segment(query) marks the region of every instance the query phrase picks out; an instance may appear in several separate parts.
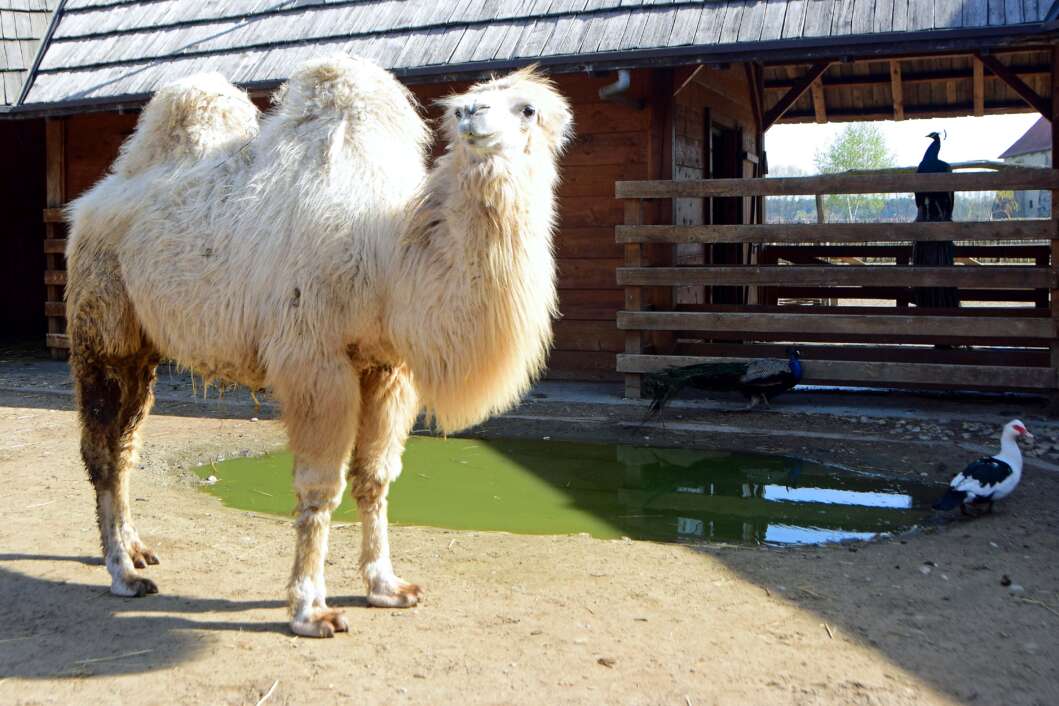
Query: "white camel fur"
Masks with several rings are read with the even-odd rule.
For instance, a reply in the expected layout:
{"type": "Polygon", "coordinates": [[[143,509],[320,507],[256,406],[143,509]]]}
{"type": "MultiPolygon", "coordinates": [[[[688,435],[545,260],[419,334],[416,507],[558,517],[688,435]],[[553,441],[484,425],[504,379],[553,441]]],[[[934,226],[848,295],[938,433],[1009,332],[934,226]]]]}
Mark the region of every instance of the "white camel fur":
{"type": "Polygon", "coordinates": [[[109,175],[71,205],[67,303],[71,356],[82,424],[82,454],[97,495],[97,512],[112,594],[131,596],[157,592],[156,584],[136,571],[159,561],[140,539],[129,515],[127,472],[134,463],[138,429],[150,406],[156,365],[163,356],[208,377],[271,390],[279,402],[294,458],[296,553],[289,586],[291,629],[299,635],[326,636],[349,629],[341,612],[327,607],[324,577],[329,521],[349,480],[363,525],[361,565],[371,605],[401,607],[417,604],[421,589],[398,578],[391,565],[387,534],[387,492],[401,470],[402,449],[418,411],[424,410],[445,433],[467,427],[515,403],[545,364],[556,300],[552,239],[557,159],[571,131],[570,108],[549,82],[529,69],[483,83],[443,101],[447,149],[428,176],[424,163],[429,134],[410,93],[387,72],[364,60],[340,56],[305,63],[278,93],[274,110],[261,119],[247,96],[216,74],[194,76],[161,90],[147,106],[109,175]]]}

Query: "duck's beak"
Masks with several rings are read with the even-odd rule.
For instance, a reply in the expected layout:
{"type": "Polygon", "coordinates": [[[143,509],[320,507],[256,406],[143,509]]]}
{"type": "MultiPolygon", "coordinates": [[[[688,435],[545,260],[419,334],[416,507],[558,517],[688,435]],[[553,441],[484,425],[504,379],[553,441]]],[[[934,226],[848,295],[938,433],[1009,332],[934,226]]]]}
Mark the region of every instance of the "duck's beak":
{"type": "Polygon", "coordinates": [[[1033,434],[1028,431],[1026,431],[1021,437],[1029,441],[1033,441],[1035,438],[1033,434]]]}

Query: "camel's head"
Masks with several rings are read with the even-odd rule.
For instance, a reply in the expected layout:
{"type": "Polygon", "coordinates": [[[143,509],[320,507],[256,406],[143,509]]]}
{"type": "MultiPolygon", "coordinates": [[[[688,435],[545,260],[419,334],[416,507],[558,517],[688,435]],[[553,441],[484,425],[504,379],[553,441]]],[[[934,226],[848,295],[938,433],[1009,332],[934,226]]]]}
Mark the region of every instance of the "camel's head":
{"type": "Polygon", "coordinates": [[[450,150],[465,150],[475,160],[501,155],[511,158],[521,155],[541,155],[542,151],[550,157],[558,156],[572,133],[572,114],[568,103],[557,91],[553,83],[531,66],[508,75],[472,86],[467,92],[446,97],[439,102],[446,109],[444,122],[450,150]]]}

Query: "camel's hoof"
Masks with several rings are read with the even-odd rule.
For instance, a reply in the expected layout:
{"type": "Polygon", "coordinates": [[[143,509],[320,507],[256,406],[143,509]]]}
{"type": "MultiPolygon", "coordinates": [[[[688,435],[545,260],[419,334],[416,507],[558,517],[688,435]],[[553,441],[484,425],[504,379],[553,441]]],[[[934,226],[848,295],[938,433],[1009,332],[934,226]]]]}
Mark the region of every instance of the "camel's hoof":
{"type": "Polygon", "coordinates": [[[158,565],[160,562],[158,556],[144,545],[140,544],[133,546],[128,553],[135,568],[142,569],[149,565],[158,565]]]}
{"type": "Polygon", "coordinates": [[[422,597],[422,591],[418,585],[400,581],[394,586],[383,586],[375,587],[369,594],[367,599],[369,604],[376,607],[405,608],[417,605],[422,597]]]}
{"type": "Polygon", "coordinates": [[[115,595],[125,597],[142,597],[149,594],[155,594],[159,592],[158,586],[154,582],[149,579],[133,575],[128,575],[123,579],[113,579],[110,591],[115,595]]]}
{"type": "Polygon", "coordinates": [[[290,624],[292,630],[295,634],[307,637],[330,638],[337,632],[349,632],[349,626],[341,610],[332,609],[317,609],[312,611],[306,619],[293,619],[290,624]]]}

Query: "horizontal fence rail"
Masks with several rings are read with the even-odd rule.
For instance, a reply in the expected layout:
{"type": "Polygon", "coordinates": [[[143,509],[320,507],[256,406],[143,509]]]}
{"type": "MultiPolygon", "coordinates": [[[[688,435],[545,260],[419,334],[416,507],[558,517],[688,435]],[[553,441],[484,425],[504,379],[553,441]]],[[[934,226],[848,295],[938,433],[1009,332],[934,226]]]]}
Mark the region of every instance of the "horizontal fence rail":
{"type": "Polygon", "coordinates": [[[1057,229],[1055,222],[1048,220],[1028,220],[1024,221],[921,223],[863,223],[727,225],[681,226],[656,225],[636,226],[620,225],[616,227],[617,242],[621,244],[636,243],[762,243],[918,241],[1009,241],[1048,240],[1056,237],[1057,229]]]}
{"type": "MultiPolygon", "coordinates": [[[[1049,219],[959,222],[677,225],[645,222],[649,200],[949,191],[1052,190],[1054,204],[1059,201],[1059,169],[1016,168],[999,172],[931,174],[842,174],[805,177],[616,182],[615,195],[625,201],[625,223],[616,227],[616,242],[625,248],[625,266],[616,269],[617,284],[625,289],[625,306],[615,319],[625,338],[625,353],[617,356],[617,371],[626,375],[626,395],[639,397],[641,375],[669,367],[712,361],[742,361],[778,356],[792,342],[805,350],[806,383],[877,386],[1039,390],[1059,392],[1056,295],[1059,285],[1053,253],[1059,252],[1059,210],[1049,219]],[[953,243],[953,265],[915,265],[919,244],[953,243]],[[672,261],[679,245],[682,263],[672,261]]],[[[742,213],[761,213],[746,201],[742,213]]]]}
{"type": "Polygon", "coordinates": [[[959,191],[1043,190],[1059,190],[1059,175],[1055,170],[1027,168],[1000,172],[925,174],[827,175],[804,177],[687,180],[675,181],[616,181],[616,197],[620,199],[639,198],[643,199],[664,198],[757,196],[778,196],[959,191]]]}
{"type": "Polygon", "coordinates": [[[833,266],[729,266],[617,268],[618,285],[665,286],[691,285],[856,286],[895,287],[932,286],[943,280],[947,286],[993,288],[1052,288],[1057,282],[1051,268],[1026,266],[938,267],[877,266],[854,265],[833,266]]]}
{"type": "MultiPolygon", "coordinates": [[[[1010,389],[1029,389],[1054,388],[1057,383],[1056,371],[1050,367],[1025,367],[915,363],[866,362],[833,360],[806,360],[804,384],[839,385],[865,385],[882,384],[894,386],[924,386],[979,387],[982,380],[990,380],[998,387],[1010,389]]],[[[626,355],[618,355],[618,371],[625,373],[647,373],[662,370],[668,367],[699,364],[707,362],[749,362],[752,358],[711,357],[652,355],[626,355]]]]}
{"type": "Polygon", "coordinates": [[[983,319],[976,316],[931,316],[808,314],[785,313],[649,312],[621,311],[617,318],[618,329],[648,330],[708,331],[720,334],[741,333],[786,334],[792,336],[835,333],[885,336],[894,338],[937,337],[973,338],[978,337],[1051,340],[1055,335],[1055,326],[1051,318],[1011,317],[983,319]],[[983,326],[988,326],[988,332],[983,331],[983,326]]]}

